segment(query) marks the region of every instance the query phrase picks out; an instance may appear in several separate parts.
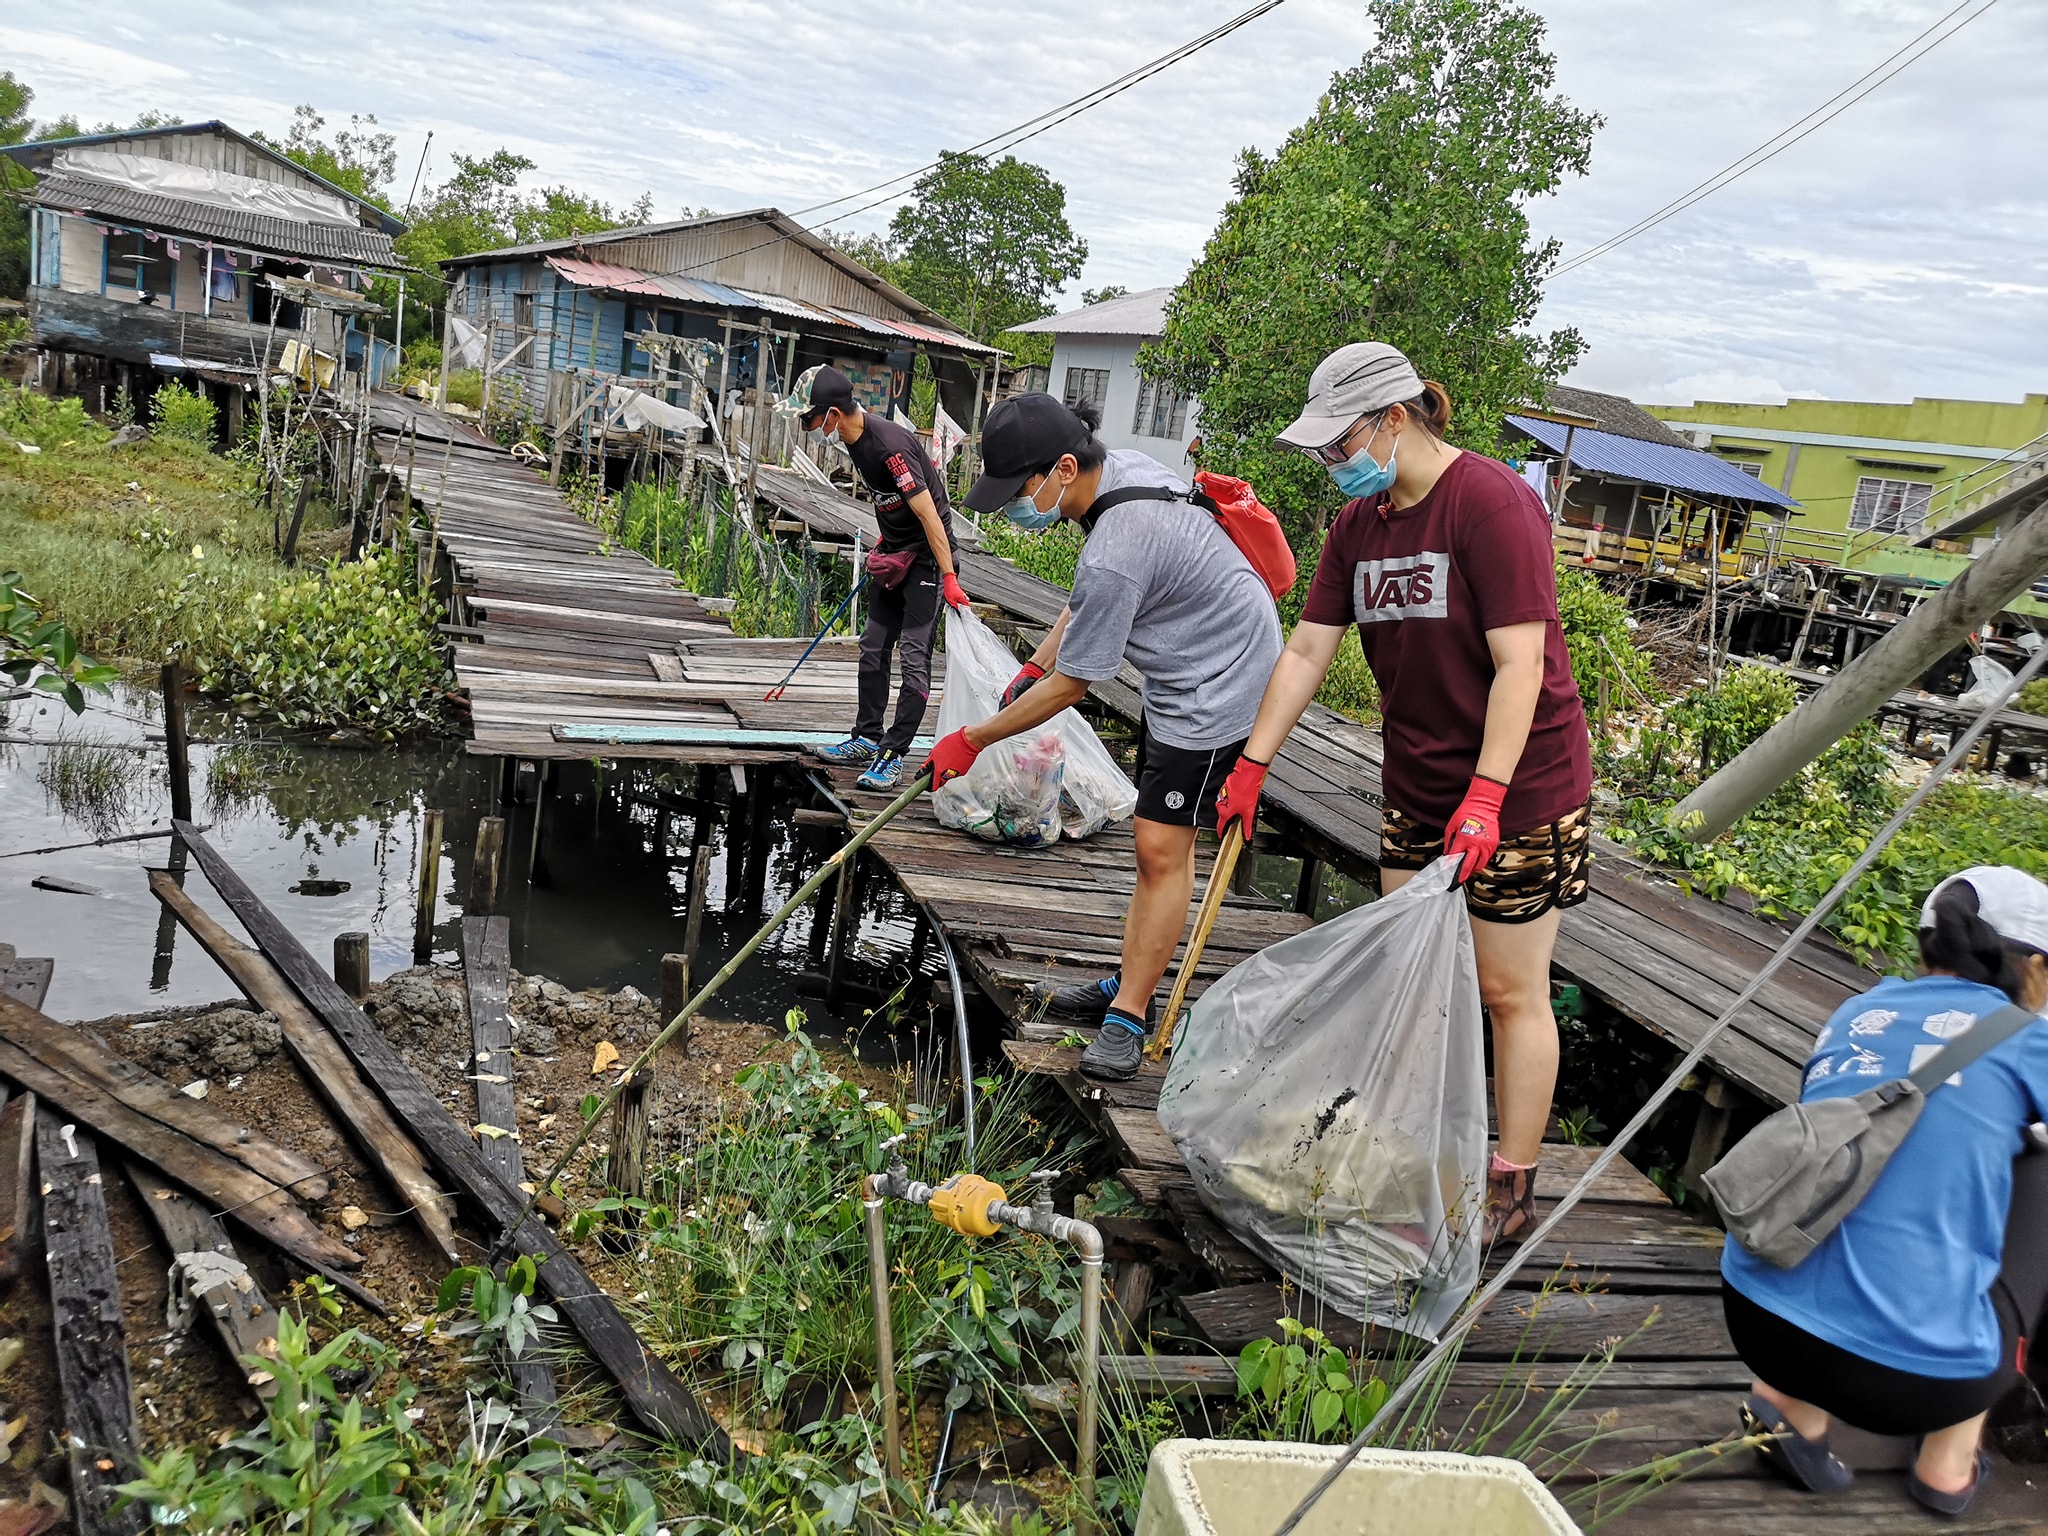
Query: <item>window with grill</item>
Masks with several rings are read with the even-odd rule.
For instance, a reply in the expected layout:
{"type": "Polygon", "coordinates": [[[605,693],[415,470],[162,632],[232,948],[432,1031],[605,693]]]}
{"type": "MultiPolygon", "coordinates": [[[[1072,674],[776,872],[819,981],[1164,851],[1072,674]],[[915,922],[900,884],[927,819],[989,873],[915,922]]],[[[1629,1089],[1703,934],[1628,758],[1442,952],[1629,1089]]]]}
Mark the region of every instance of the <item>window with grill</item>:
{"type": "Polygon", "coordinates": [[[1132,429],[1133,435],[1160,438],[1179,439],[1185,434],[1188,398],[1162,383],[1141,376],[1132,429]]]}
{"type": "Polygon", "coordinates": [[[106,236],[106,252],[105,291],[126,290],[132,292],[149,287],[148,271],[154,260],[146,250],[142,234],[123,231],[106,236]]]}
{"type": "Polygon", "coordinates": [[[1736,462],[1733,466],[1749,477],[1760,479],[1763,466],[1761,461],[1748,461],[1744,462],[1736,462]]]}
{"type": "Polygon", "coordinates": [[[1932,484],[1865,476],[1858,480],[1849,520],[1851,530],[1898,534],[1917,535],[1925,522],[1933,488],[1932,484]]]}
{"type": "Polygon", "coordinates": [[[1093,405],[1099,412],[1106,397],[1109,375],[1109,369],[1076,368],[1070,366],[1065,371],[1063,400],[1071,408],[1085,403],[1093,405]]]}
{"type": "Polygon", "coordinates": [[[534,304],[535,297],[532,293],[516,292],[513,296],[513,326],[515,342],[526,339],[534,334],[535,325],[534,304]]]}

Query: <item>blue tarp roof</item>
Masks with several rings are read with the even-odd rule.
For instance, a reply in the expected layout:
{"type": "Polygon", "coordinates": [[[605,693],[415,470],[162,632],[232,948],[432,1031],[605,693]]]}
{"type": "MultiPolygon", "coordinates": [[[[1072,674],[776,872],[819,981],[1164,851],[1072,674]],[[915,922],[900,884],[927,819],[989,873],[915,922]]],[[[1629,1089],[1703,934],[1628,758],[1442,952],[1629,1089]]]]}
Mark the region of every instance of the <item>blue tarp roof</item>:
{"type": "Polygon", "coordinates": [[[1784,508],[1797,508],[1801,503],[1710,453],[1698,450],[1655,443],[1583,427],[1575,428],[1539,418],[1509,415],[1507,423],[1557,454],[1563,454],[1569,431],[1574,469],[1685,491],[1784,508]]]}

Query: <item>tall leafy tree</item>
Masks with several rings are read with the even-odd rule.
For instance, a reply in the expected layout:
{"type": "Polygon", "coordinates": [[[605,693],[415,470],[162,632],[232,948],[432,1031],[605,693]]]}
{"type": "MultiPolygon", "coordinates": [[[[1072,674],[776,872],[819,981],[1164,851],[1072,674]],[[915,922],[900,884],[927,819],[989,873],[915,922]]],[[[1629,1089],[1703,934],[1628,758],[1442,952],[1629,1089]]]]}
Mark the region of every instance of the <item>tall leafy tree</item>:
{"type": "Polygon", "coordinates": [[[331,140],[323,136],[327,120],[311,104],[301,104],[294,109],[294,120],[282,142],[258,132],[250,136],[338,187],[389,209],[389,188],[397,172],[396,136],[380,129],[376,116],[351,115],[348,127],[337,129],[331,140]]]}
{"type": "Polygon", "coordinates": [[[1218,228],[1170,302],[1165,336],[1141,359],[1147,370],[1200,399],[1205,462],[1250,478],[1299,534],[1320,528],[1343,499],[1318,466],[1272,447],[1272,438],[1301,407],[1314,363],[1343,342],[1382,339],[1404,349],[1424,376],[1442,381],[1454,401],[1453,436],[1469,447],[1491,446],[1505,410],[1539,398],[1582,351],[1582,338],[1569,328],[1538,335],[1529,330],[1558,244],[1531,238],[1525,207],[1587,169],[1598,115],[1579,110],[1554,91],[1555,64],[1540,16],[1511,0],[1372,0],[1378,38],[1358,65],[1335,75],[1313,114],[1271,157],[1246,149],[1218,228]]]}
{"type": "Polygon", "coordinates": [[[1007,156],[1000,161],[949,151],[914,185],[911,200],[897,212],[889,228],[890,243],[898,254],[891,264],[891,279],[969,334],[988,342],[1011,327],[1051,312],[1051,295],[1081,273],[1089,248],[1067,222],[1065,188],[1038,166],[1007,156]]]}

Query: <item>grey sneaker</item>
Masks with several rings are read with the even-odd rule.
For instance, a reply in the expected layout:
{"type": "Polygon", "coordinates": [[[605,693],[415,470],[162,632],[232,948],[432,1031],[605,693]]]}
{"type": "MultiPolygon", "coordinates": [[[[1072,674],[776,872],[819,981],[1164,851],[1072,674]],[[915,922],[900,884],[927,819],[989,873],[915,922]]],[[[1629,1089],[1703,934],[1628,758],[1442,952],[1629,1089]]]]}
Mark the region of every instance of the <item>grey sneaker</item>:
{"type": "Polygon", "coordinates": [[[1772,1405],[1756,1395],[1745,1396],[1740,1411],[1744,1434],[1774,1436],[1758,1448],[1759,1458],[1785,1481],[1816,1494],[1839,1493],[1853,1485],[1854,1472],[1830,1452],[1826,1440],[1812,1441],[1801,1437],[1772,1405]]]}
{"type": "Polygon", "coordinates": [[[1112,975],[1101,979],[1058,987],[1040,986],[1039,995],[1048,1015],[1094,1023],[1102,1020],[1120,990],[1120,975],[1112,975]]]}
{"type": "Polygon", "coordinates": [[[898,788],[903,772],[903,759],[901,754],[887,749],[883,749],[877,753],[869,767],[856,781],[859,788],[874,791],[893,791],[898,788]]]}
{"type": "Polygon", "coordinates": [[[1141,1062],[1145,1035],[1142,1027],[1121,1014],[1112,1014],[1106,1017],[1095,1038],[1083,1052],[1079,1064],[1082,1074],[1092,1078],[1116,1081],[1128,1080],[1136,1076],[1141,1062]]]}
{"type": "Polygon", "coordinates": [[[852,736],[841,742],[813,749],[815,756],[833,765],[849,767],[863,767],[873,762],[880,749],[878,743],[865,737],[852,736]]]}

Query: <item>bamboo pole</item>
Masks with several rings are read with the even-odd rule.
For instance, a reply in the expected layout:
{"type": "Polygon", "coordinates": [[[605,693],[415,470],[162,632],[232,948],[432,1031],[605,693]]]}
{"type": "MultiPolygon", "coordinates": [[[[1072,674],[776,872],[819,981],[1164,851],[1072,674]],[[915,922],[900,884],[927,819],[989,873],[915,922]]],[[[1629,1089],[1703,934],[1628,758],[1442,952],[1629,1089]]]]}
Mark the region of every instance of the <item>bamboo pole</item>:
{"type": "Polygon", "coordinates": [[[1245,843],[1242,822],[1233,822],[1220,844],[1192,935],[1189,940],[1159,1029],[1145,1053],[1148,1059],[1158,1062],[1170,1047],[1177,1027],[1183,1002],[1208,939],[1230,887],[1230,881],[1245,843]]]}

